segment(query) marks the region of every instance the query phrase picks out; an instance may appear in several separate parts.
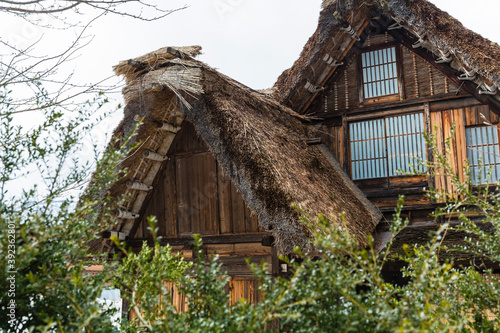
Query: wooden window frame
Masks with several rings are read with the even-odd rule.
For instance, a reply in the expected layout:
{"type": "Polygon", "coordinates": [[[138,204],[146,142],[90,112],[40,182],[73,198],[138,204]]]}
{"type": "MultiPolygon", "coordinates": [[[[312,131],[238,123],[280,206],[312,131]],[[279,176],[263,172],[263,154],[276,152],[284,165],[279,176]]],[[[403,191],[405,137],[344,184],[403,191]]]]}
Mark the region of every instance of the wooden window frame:
{"type": "Polygon", "coordinates": [[[358,56],[358,76],[359,94],[360,106],[399,101],[404,99],[404,89],[402,75],[403,68],[401,62],[401,46],[395,42],[391,42],[368,47],[362,49],[358,56]],[[364,83],[362,57],[364,53],[376,51],[384,49],[388,49],[393,47],[395,48],[396,62],[396,71],[397,87],[398,91],[394,94],[384,95],[374,97],[366,98],[364,83]]]}
{"type": "MultiPolygon", "coordinates": [[[[360,187],[365,187],[361,184],[365,184],[369,187],[390,189],[389,188],[395,187],[393,183],[400,183],[404,185],[404,179],[410,179],[423,178],[417,182],[417,186],[425,187],[428,186],[428,171],[425,169],[425,175],[395,175],[389,176],[390,173],[387,169],[387,175],[382,177],[372,178],[353,179],[352,157],[351,142],[350,124],[358,122],[362,122],[404,116],[414,114],[422,114],[422,133],[427,133],[426,117],[424,108],[421,110],[403,111],[396,113],[382,113],[373,115],[373,117],[363,117],[360,119],[348,119],[344,118],[343,124],[346,142],[346,150],[345,154],[346,158],[345,163],[346,168],[351,178],[357,185],[361,185],[360,187]]],[[[425,143],[422,151],[425,155],[424,159],[428,161],[429,159],[429,154],[427,144],[425,143]]],[[[389,157],[386,152],[386,166],[389,170],[388,161],[389,157]]],[[[388,149],[387,144],[387,133],[385,133],[384,137],[386,141],[386,150],[388,149]]]]}
{"type": "MultiPolygon", "coordinates": [[[[477,124],[465,126],[465,133],[466,141],[465,146],[467,159],[469,160],[469,163],[473,163],[469,156],[469,147],[473,146],[472,147],[496,146],[498,150],[497,152],[500,153],[500,129],[497,124],[485,125],[487,124],[477,124]],[[487,127],[493,127],[493,133],[497,133],[497,138],[496,143],[492,143],[488,142],[480,145],[471,145],[467,144],[468,139],[467,132],[468,129],[481,128],[485,128],[487,127]]],[[[485,182],[487,175],[483,174],[482,175],[481,183],[475,181],[478,179],[475,176],[473,169],[475,167],[485,167],[478,164],[469,164],[471,169],[471,180],[473,187],[480,187],[494,184],[500,182],[500,174],[496,171],[492,170],[492,176],[496,173],[496,181],[492,182],[488,184],[485,182]]],[[[488,163],[488,167],[494,167],[500,165],[500,161],[495,163],[488,163]]]]}

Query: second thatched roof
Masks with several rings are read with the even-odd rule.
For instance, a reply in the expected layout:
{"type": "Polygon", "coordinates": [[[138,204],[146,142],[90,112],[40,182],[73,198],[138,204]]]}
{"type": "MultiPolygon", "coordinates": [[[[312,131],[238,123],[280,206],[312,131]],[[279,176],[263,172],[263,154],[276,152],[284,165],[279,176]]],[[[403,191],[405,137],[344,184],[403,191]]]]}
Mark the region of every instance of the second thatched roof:
{"type": "Polygon", "coordinates": [[[357,32],[361,33],[372,18],[383,16],[397,23],[397,28],[405,31],[426,50],[437,59],[444,56],[451,57],[450,66],[455,70],[457,75],[467,72],[476,74],[474,81],[477,89],[486,90],[498,103],[500,96],[500,46],[463,26],[459,21],[426,0],[324,0],[317,28],[304,47],[300,56],[292,66],[281,74],[274,86],[274,96],[278,101],[300,113],[304,112],[311,95],[305,87],[308,80],[314,85],[320,85],[327,74],[334,70],[324,60],[326,55],[341,63],[354,43],[348,31],[342,29],[347,22],[357,32]]]}
{"type": "MultiPolygon", "coordinates": [[[[368,236],[372,234],[381,217],[380,213],[351,181],[325,147],[320,145],[310,146],[306,143],[309,130],[297,113],[281,105],[269,96],[251,89],[223,75],[192,57],[199,53],[199,48],[165,48],[136,59],[123,62],[114,68],[116,72],[125,76],[128,84],[123,93],[127,102],[124,119],[114,134],[119,136],[132,130],[137,119],[145,119],[135,139],[141,142],[122,164],[131,170],[126,177],[110,189],[113,195],[129,192],[131,199],[126,209],[134,214],[138,214],[146,203],[139,191],[135,193],[124,185],[131,179],[152,185],[162,163],[144,159],[145,151],[166,155],[177,130],[185,119],[193,123],[198,134],[205,141],[216,158],[232,179],[248,205],[258,216],[262,227],[273,234],[278,252],[285,254],[291,253],[296,245],[308,251],[310,247],[308,241],[311,231],[301,223],[295,209],[290,204],[295,203],[314,215],[323,213],[340,223],[343,215],[347,229],[356,237],[360,245],[366,245],[368,236]],[[159,130],[159,126],[170,126],[168,131],[159,130]]],[[[140,217],[130,218],[120,219],[115,231],[129,232],[140,217]]]]}

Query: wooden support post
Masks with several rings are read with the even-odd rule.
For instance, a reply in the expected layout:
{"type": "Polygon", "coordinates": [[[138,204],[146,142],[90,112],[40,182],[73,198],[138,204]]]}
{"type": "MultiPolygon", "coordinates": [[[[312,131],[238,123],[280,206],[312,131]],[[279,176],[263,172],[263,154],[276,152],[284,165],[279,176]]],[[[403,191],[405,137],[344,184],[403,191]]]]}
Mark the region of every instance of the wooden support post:
{"type": "Polygon", "coordinates": [[[271,253],[271,259],[272,269],[271,267],[272,275],[275,279],[276,278],[280,275],[280,269],[279,265],[280,265],[279,261],[279,257],[275,247],[273,245],[271,253]]]}
{"type": "MultiPolygon", "coordinates": [[[[403,68],[402,61],[397,61],[396,63],[398,74],[398,84],[400,101],[406,100],[405,99],[405,94],[404,87],[405,89],[404,81],[403,68]]],[[[402,59],[402,52],[401,47],[402,46],[398,45],[394,48],[396,48],[396,59],[402,59]]]]}
{"type": "MultiPolygon", "coordinates": [[[[424,116],[425,128],[426,136],[430,139],[432,136],[432,128],[430,112],[430,106],[428,102],[427,102],[425,103],[424,104],[424,116]]],[[[430,162],[434,161],[433,150],[428,144],[427,147],[427,156],[426,161],[430,162]]],[[[428,172],[428,183],[430,188],[435,188],[435,177],[428,172]]],[[[435,203],[435,199],[432,199],[431,203],[435,203]]]]}
{"type": "Polygon", "coordinates": [[[347,119],[344,115],[342,118],[342,122],[343,140],[342,139],[343,152],[344,156],[343,157],[343,162],[344,160],[343,166],[344,170],[349,174],[350,174],[349,161],[350,163],[349,144],[349,136],[348,138],[349,133],[348,128],[347,119]]]}

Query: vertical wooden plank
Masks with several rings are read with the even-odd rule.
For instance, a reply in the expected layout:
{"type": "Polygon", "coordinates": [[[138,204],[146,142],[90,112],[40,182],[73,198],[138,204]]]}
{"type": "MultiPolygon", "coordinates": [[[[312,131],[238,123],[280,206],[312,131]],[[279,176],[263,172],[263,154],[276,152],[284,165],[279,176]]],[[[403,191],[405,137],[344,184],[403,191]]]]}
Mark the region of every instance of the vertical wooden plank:
{"type": "Polygon", "coordinates": [[[472,125],[472,112],[470,107],[466,107],[465,109],[464,107],[465,113],[465,118],[466,126],[468,126],[472,125]]]}
{"type": "Polygon", "coordinates": [[[336,127],[337,131],[336,137],[337,147],[338,145],[337,157],[339,161],[340,165],[344,165],[345,161],[345,155],[343,143],[344,129],[343,127],[339,126],[340,127],[336,127]]]}
{"type": "Polygon", "coordinates": [[[349,78],[348,87],[350,93],[349,96],[349,104],[351,108],[359,107],[360,102],[359,99],[359,91],[361,87],[359,84],[358,73],[358,62],[359,62],[357,57],[353,57],[350,64],[349,63],[346,70],[349,78]]]}
{"type": "MultiPolygon", "coordinates": [[[[397,61],[396,63],[398,74],[398,84],[400,100],[405,100],[404,81],[403,68],[402,63],[401,61],[397,61]]],[[[396,59],[400,59],[402,58],[402,54],[401,45],[396,45],[396,59]]]]}
{"type": "Polygon", "coordinates": [[[280,267],[280,261],[278,253],[275,247],[276,246],[272,246],[271,251],[271,267],[270,267],[273,278],[276,278],[280,276],[281,271],[279,265],[280,267]]]}
{"type": "Polygon", "coordinates": [[[187,163],[187,158],[183,157],[185,158],[175,157],[176,167],[177,200],[178,204],[178,215],[179,233],[191,233],[191,220],[190,216],[191,206],[189,192],[189,184],[187,180],[189,179],[189,163],[187,163]]]}
{"type": "Polygon", "coordinates": [[[146,213],[143,218],[142,224],[142,228],[143,238],[148,239],[146,238],[151,238],[151,234],[150,230],[149,225],[147,222],[147,221],[146,217],[145,219],[146,213]]]}
{"type": "Polygon", "coordinates": [[[447,93],[447,81],[444,75],[439,72],[436,68],[432,67],[431,66],[433,81],[434,88],[434,92],[437,96],[437,94],[442,94],[447,93]]]}
{"type": "Polygon", "coordinates": [[[165,176],[162,174],[159,182],[157,187],[158,191],[155,197],[151,199],[155,201],[155,213],[152,215],[156,216],[157,220],[158,236],[166,236],[166,230],[165,211],[163,208],[165,204],[165,193],[164,180],[165,176]]]}
{"type": "Polygon", "coordinates": [[[466,152],[465,124],[464,113],[463,109],[453,109],[455,124],[456,124],[455,135],[457,163],[457,169],[456,171],[458,175],[461,182],[465,181],[464,167],[465,167],[467,157],[466,152]]]}
{"type": "MultiPolygon", "coordinates": [[[[452,135],[451,130],[454,122],[453,115],[454,115],[453,110],[447,110],[443,112],[443,117],[444,139],[449,140],[450,144],[449,148],[447,151],[446,158],[452,169],[455,173],[457,169],[456,152],[456,141],[452,135]]],[[[449,194],[453,193],[455,189],[452,185],[451,178],[448,174],[446,180],[446,184],[447,190],[449,194]]]]}
{"type": "MultiPolygon", "coordinates": [[[[424,103],[424,129],[427,137],[431,139],[432,131],[430,108],[429,103],[424,103]]],[[[434,161],[434,159],[432,147],[427,146],[427,161],[434,161]]],[[[436,187],[435,177],[428,173],[428,179],[429,187],[434,188],[436,187]]]]}
{"type": "MultiPolygon", "coordinates": [[[[450,147],[447,155],[447,159],[454,172],[458,175],[460,181],[463,181],[465,177],[463,171],[463,167],[465,163],[466,155],[465,132],[465,126],[463,116],[463,109],[455,109],[453,110],[448,110],[443,112],[443,119],[444,135],[445,139],[450,138],[450,147]],[[455,127],[455,131],[452,136],[451,129],[454,123],[455,127]]],[[[446,179],[448,193],[452,194],[456,193],[456,186],[452,185],[452,180],[451,175],[446,179]]]]}
{"type": "Polygon", "coordinates": [[[490,115],[491,123],[493,124],[497,124],[499,121],[499,116],[494,112],[490,109],[490,115]]]}
{"type": "Polygon", "coordinates": [[[429,75],[428,63],[423,59],[420,56],[416,55],[415,60],[416,60],[417,72],[417,76],[419,93],[419,97],[423,97],[430,96],[429,75]]]}
{"type": "Polygon", "coordinates": [[[185,295],[181,293],[175,285],[171,282],[166,282],[168,288],[170,292],[170,296],[171,300],[173,306],[174,305],[178,313],[186,311],[188,308],[188,304],[187,304],[185,295]]]}
{"type": "Polygon", "coordinates": [[[220,232],[222,234],[232,233],[233,231],[232,226],[231,203],[231,182],[229,176],[225,174],[225,172],[219,164],[218,169],[218,186],[219,208],[220,232]]]}
{"type": "Polygon", "coordinates": [[[257,214],[252,211],[247,204],[247,210],[250,215],[249,214],[249,218],[250,232],[259,232],[259,222],[257,214]]]}
{"type": "MultiPolygon", "coordinates": [[[[436,145],[435,149],[441,154],[445,154],[445,149],[443,131],[443,125],[442,112],[434,112],[430,114],[431,118],[431,122],[432,130],[436,138],[436,145]]],[[[435,181],[435,186],[436,190],[441,191],[447,191],[446,182],[444,172],[441,168],[434,171],[436,172],[435,181]]],[[[436,158],[436,154],[433,154],[433,162],[435,163],[437,162],[436,158]]]]}
{"type": "Polygon", "coordinates": [[[349,152],[349,132],[347,127],[348,125],[347,120],[345,116],[342,116],[342,148],[343,164],[341,164],[346,172],[351,175],[351,169],[349,163],[350,159],[349,152]]]}
{"type": "Polygon", "coordinates": [[[165,176],[163,180],[163,184],[165,193],[164,202],[165,228],[165,235],[169,237],[173,237],[177,236],[178,231],[177,224],[177,202],[176,193],[175,170],[175,159],[170,159],[167,163],[165,170],[165,176]]]}
{"type": "Polygon", "coordinates": [[[133,234],[133,238],[135,238],[139,239],[143,238],[143,229],[142,225],[143,223],[143,219],[140,223],[140,224],[135,234],[134,236],[133,234]]]}
{"type": "Polygon", "coordinates": [[[490,115],[490,111],[488,106],[486,105],[481,105],[477,107],[478,109],[478,116],[479,124],[483,125],[491,123],[490,115]]]}
{"type": "Polygon", "coordinates": [[[242,233],[246,232],[245,227],[244,202],[241,195],[237,190],[233,183],[231,183],[231,198],[232,206],[231,204],[232,210],[232,227],[234,233],[242,233]]]}
{"type": "Polygon", "coordinates": [[[211,201],[210,202],[210,229],[213,234],[220,234],[219,216],[218,205],[218,189],[217,170],[217,166],[216,161],[212,153],[207,153],[210,159],[209,160],[210,168],[209,179],[210,183],[209,188],[211,201]]]}
{"type": "Polygon", "coordinates": [[[249,304],[258,304],[260,297],[258,290],[258,282],[255,278],[239,277],[233,277],[229,283],[230,303],[234,304],[241,300],[241,299],[245,299],[249,304]]]}
{"type": "Polygon", "coordinates": [[[431,96],[435,94],[434,91],[434,80],[433,75],[432,68],[430,64],[428,64],[428,70],[429,86],[430,94],[431,96]]]}
{"type": "Polygon", "coordinates": [[[364,102],[364,92],[363,75],[363,71],[362,66],[363,66],[361,57],[361,53],[358,57],[357,66],[356,65],[359,75],[354,76],[357,77],[357,82],[359,89],[358,96],[359,102],[359,106],[363,108],[364,102]]]}
{"type": "Polygon", "coordinates": [[[405,92],[405,96],[408,96],[408,98],[415,98],[417,93],[415,87],[415,83],[413,65],[413,53],[409,51],[406,47],[402,46],[401,49],[401,56],[402,69],[404,80],[404,84],[403,88],[405,92]]]}
{"type": "Polygon", "coordinates": [[[200,155],[192,155],[190,163],[190,172],[186,182],[189,182],[189,193],[191,205],[190,206],[191,233],[199,233],[202,231],[202,227],[201,222],[203,213],[201,209],[200,198],[200,184],[202,181],[203,173],[203,166],[200,160],[200,155]]]}
{"type": "Polygon", "coordinates": [[[339,109],[343,109],[347,108],[347,103],[345,91],[346,91],[346,81],[344,78],[346,74],[345,69],[344,70],[337,81],[337,101],[339,109]]]}
{"type": "Polygon", "coordinates": [[[253,233],[258,232],[258,222],[256,218],[256,214],[253,214],[253,213],[246,203],[245,204],[244,212],[245,216],[245,229],[247,233],[253,233]]]}
{"type": "Polygon", "coordinates": [[[182,181],[189,183],[189,199],[191,204],[189,215],[191,222],[191,232],[205,234],[217,234],[217,201],[216,168],[215,161],[212,156],[212,153],[206,153],[197,153],[188,158],[190,166],[190,171],[187,179],[182,181]]]}
{"type": "Polygon", "coordinates": [[[480,123],[480,118],[478,112],[478,108],[479,107],[475,106],[473,108],[473,122],[474,120],[473,124],[475,125],[480,123]]]}
{"type": "Polygon", "coordinates": [[[196,189],[198,200],[199,224],[198,230],[202,234],[206,234],[209,229],[210,221],[210,200],[208,186],[209,188],[209,172],[210,172],[208,160],[206,154],[196,154],[196,163],[198,168],[198,172],[197,176],[198,182],[196,189]]]}
{"type": "Polygon", "coordinates": [[[217,234],[218,219],[217,208],[217,180],[215,160],[210,152],[200,154],[202,161],[204,171],[203,172],[203,181],[200,188],[200,198],[203,198],[203,210],[204,214],[203,221],[203,231],[207,234],[217,234]]]}
{"type": "Polygon", "coordinates": [[[234,290],[234,278],[231,278],[228,284],[228,290],[229,294],[230,302],[231,305],[235,304],[236,300],[235,301],[234,290]]]}

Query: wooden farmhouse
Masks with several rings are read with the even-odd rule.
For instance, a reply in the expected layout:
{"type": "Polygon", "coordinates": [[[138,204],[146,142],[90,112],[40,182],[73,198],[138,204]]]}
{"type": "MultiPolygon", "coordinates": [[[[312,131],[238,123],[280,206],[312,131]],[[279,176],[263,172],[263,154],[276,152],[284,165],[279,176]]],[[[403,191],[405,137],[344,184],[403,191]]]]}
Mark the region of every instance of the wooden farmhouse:
{"type": "MultiPolygon", "coordinates": [[[[116,73],[125,77],[127,85],[123,91],[126,101],[125,116],[115,133],[118,137],[131,131],[138,121],[143,121],[134,140],[140,143],[122,164],[130,170],[126,177],[110,189],[112,194],[130,194],[130,199],[118,213],[116,226],[111,231],[128,240],[129,246],[138,247],[150,237],[145,217],[157,216],[162,243],[170,244],[188,258],[192,256],[192,234],[201,234],[207,254],[218,252],[227,272],[233,277],[231,295],[256,301],[258,297],[254,281],[244,259],[250,256],[255,263],[265,260],[270,264],[270,274],[279,275],[284,268],[279,263],[278,254],[290,254],[297,245],[314,254],[308,242],[311,233],[299,220],[292,202],[313,214],[321,213],[338,220],[344,213],[346,226],[362,246],[367,244],[367,237],[372,234],[383,245],[398,196],[405,195],[404,216],[410,219],[410,226],[397,237],[396,244],[422,242],[442,221],[428,215],[443,202],[432,201],[424,193],[429,188],[443,189],[450,193],[454,191],[450,178],[442,174],[433,176],[417,161],[435,158],[422,133],[435,134],[439,149],[444,152],[444,141],[450,137],[452,147],[445,155],[462,180],[466,160],[470,162],[474,186],[485,185],[478,175],[492,167],[491,184],[500,180],[500,164],[497,122],[500,109],[500,46],[465,28],[461,23],[425,0],[324,0],[317,29],[305,46],[298,60],[280,76],[272,90],[256,91],[235,81],[196,59],[200,47],[167,47],[115,66],[116,73]],[[411,164],[419,171],[418,175],[407,175],[411,164]]],[[[463,235],[449,233],[444,242],[458,242],[463,235]]],[[[102,240],[101,247],[108,251],[110,242],[102,240]]],[[[387,267],[387,275],[397,271],[397,267],[387,267]]]]}

